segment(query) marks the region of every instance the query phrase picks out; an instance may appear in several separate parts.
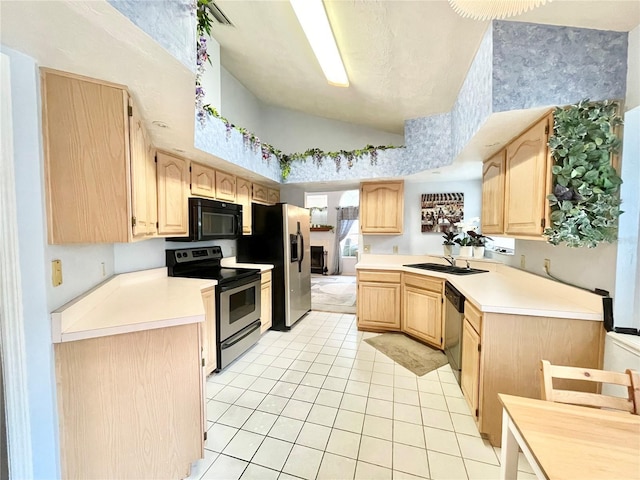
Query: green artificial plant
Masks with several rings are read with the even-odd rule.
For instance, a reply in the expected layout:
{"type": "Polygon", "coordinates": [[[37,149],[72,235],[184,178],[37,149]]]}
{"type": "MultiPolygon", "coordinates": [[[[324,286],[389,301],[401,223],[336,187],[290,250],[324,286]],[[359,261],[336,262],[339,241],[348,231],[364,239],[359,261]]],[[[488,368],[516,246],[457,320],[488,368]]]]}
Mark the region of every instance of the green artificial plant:
{"type": "Polygon", "coordinates": [[[456,236],[457,238],[457,233],[452,231],[448,231],[441,237],[445,239],[444,240],[443,245],[449,245],[451,246],[455,244],[456,236]]]}
{"type": "Polygon", "coordinates": [[[618,113],[619,105],[611,101],[591,102],[584,100],[579,103],[565,108],[557,108],[554,113],[554,133],[549,142],[554,164],[552,168],[554,192],[547,197],[551,208],[550,220],[552,225],[543,232],[550,244],[557,245],[563,243],[570,247],[594,247],[603,242],[614,242],[617,238],[618,218],[621,213],[619,191],[622,180],[611,163],[612,156],[620,150],[621,141],[616,134],[616,127],[623,123],[618,113]]]}

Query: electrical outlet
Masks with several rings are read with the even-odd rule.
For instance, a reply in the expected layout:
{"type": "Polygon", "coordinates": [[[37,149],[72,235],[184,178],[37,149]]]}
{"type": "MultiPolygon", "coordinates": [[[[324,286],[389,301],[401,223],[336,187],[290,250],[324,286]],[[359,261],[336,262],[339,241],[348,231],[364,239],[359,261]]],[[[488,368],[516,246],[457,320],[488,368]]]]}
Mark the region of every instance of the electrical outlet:
{"type": "Polygon", "coordinates": [[[520,268],[524,269],[525,267],[526,269],[526,257],[525,255],[521,255],[520,258],[520,268]]]}
{"type": "Polygon", "coordinates": [[[369,244],[365,244],[364,246],[363,253],[369,254],[371,249],[371,246],[369,244]]]}
{"type": "Polygon", "coordinates": [[[395,245],[393,247],[393,253],[396,254],[398,253],[398,247],[399,246],[395,245]]]}
{"type": "Polygon", "coordinates": [[[102,277],[105,277],[106,275],[106,270],[105,263],[103,262],[101,262],[101,267],[102,277]]]}
{"type": "Polygon", "coordinates": [[[63,283],[62,272],[62,267],[61,260],[57,259],[52,261],[52,283],[55,288],[63,283]]]}
{"type": "Polygon", "coordinates": [[[549,271],[550,273],[550,259],[544,259],[544,271],[548,273],[549,271]]]}

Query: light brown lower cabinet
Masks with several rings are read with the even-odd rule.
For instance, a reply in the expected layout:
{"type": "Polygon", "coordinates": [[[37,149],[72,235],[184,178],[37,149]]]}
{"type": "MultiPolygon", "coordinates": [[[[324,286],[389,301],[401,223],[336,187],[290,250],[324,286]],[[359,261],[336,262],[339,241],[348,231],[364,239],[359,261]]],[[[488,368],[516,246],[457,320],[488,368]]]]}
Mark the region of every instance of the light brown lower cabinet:
{"type": "Polygon", "coordinates": [[[469,321],[466,318],[463,323],[462,332],[462,345],[461,388],[464,396],[470,408],[472,414],[477,422],[479,413],[478,406],[479,381],[480,367],[480,336],[474,329],[469,321]]]}
{"type": "Polygon", "coordinates": [[[261,279],[261,334],[272,327],[272,285],[271,281],[272,275],[271,271],[262,272],[261,279]]]}
{"type": "Polygon", "coordinates": [[[402,296],[403,301],[402,324],[402,331],[439,348],[443,347],[442,327],[443,323],[443,293],[444,283],[441,279],[437,279],[424,276],[404,273],[402,285],[403,285],[402,296]]]}
{"type": "Polygon", "coordinates": [[[401,325],[401,274],[397,272],[366,270],[359,270],[357,276],[357,323],[359,328],[381,331],[390,330],[399,330],[401,325]]]}
{"type": "Polygon", "coordinates": [[[186,478],[190,473],[190,463],[204,456],[204,405],[200,323],[184,325],[54,344],[59,420],[62,479],[105,478],[130,479],[186,478]]]}
{"type": "MultiPolygon", "coordinates": [[[[481,435],[489,439],[493,446],[501,445],[502,406],[498,398],[498,393],[541,399],[540,382],[540,359],[548,359],[553,364],[602,369],[604,337],[602,322],[585,320],[480,312],[468,300],[465,304],[465,317],[462,342],[461,383],[462,392],[476,421],[481,435]]],[[[595,385],[580,385],[575,383],[566,388],[595,392],[595,385]]]]}
{"type": "Polygon", "coordinates": [[[209,375],[217,368],[216,327],[216,316],[215,293],[215,288],[213,287],[202,291],[202,296],[205,309],[205,320],[202,324],[202,348],[204,363],[204,372],[205,376],[209,375]]]}

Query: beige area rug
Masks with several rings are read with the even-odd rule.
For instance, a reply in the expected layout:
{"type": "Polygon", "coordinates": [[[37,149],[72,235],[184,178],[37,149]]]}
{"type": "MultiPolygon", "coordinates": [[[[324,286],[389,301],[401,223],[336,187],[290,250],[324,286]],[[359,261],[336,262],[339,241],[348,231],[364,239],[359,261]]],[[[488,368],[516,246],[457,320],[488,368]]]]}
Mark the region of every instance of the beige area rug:
{"type": "Polygon", "coordinates": [[[381,352],[418,376],[422,376],[429,372],[447,364],[448,362],[446,355],[439,350],[432,348],[412,339],[401,333],[386,333],[364,340],[368,343],[381,352]]]}
{"type": "Polygon", "coordinates": [[[311,280],[312,284],[311,290],[312,296],[312,310],[340,313],[356,313],[356,290],[355,277],[343,276],[312,276],[311,280]]]}

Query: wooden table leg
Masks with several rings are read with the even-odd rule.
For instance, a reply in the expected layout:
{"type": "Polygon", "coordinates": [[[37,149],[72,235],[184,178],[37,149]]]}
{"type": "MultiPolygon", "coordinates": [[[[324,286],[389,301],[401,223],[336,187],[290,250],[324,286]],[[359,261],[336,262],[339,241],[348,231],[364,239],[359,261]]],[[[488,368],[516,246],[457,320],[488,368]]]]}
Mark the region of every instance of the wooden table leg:
{"type": "Polygon", "coordinates": [[[501,457],[501,461],[500,480],[517,480],[517,474],[519,447],[517,440],[513,433],[512,429],[515,428],[506,410],[503,410],[502,434],[501,457]]]}

